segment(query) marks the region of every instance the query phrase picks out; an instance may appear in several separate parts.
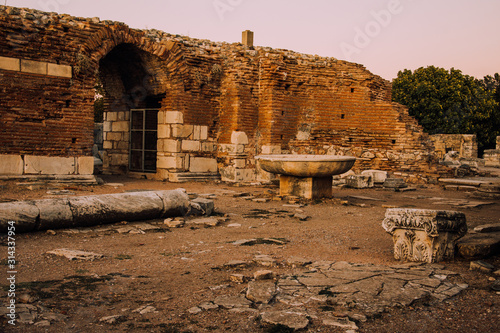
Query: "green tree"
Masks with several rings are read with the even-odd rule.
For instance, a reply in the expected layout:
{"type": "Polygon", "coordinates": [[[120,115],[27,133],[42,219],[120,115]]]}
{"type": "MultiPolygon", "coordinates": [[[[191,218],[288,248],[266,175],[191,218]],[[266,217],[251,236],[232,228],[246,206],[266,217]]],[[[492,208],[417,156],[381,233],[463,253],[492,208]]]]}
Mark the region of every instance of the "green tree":
{"type": "Polygon", "coordinates": [[[497,74],[498,81],[493,77],[488,77],[483,80],[478,80],[453,68],[448,71],[442,68],[431,66],[426,68],[420,68],[414,71],[406,69],[398,73],[398,77],[393,82],[393,100],[407,106],[410,114],[417,119],[427,133],[434,134],[477,134],[480,153],[485,149],[494,148],[496,136],[500,134],[498,125],[499,113],[499,101],[495,100],[495,96],[500,78],[497,74]]]}

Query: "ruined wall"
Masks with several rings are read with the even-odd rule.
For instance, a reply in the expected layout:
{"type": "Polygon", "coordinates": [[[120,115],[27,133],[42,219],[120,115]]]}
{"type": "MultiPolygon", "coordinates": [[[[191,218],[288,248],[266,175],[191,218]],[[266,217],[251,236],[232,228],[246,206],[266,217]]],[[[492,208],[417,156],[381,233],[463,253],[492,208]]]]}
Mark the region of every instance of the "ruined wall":
{"type": "Polygon", "coordinates": [[[436,135],[429,136],[434,145],[434,149],[437,156],[441,159],[450,151],[454,151],[458,152],[460,158],[478,158],[478,151],[477,140],[476,135],[450,134],[436,134],[436,135]]]}
{"type": "Polygon", "coordinates": [[[486,150],[485,149],[484,154],[485,166],[490,167],[500,167],[500,136],[498,136],[496,140],[496,149],[486,150]]]}
{"type": "Polygon", "coordinates": [[[3,94],[0,104],[0,120],[2,124],[0,154],[3,158],[27,154],[49,157],[63,157],[90,158],[92,147],[94,85],[98,79],[104,87],[105,109],[103,128],[104,171],[110,173],[125,173],[129,171],[131,109],[157,108],[156,176],[162,179],[178,180],[187,174],[205,176],[219,172],[227,181],[250,181],[267,177],[256,169],[254,156],[259,154],[292,153],[353,155],[359,158],[355,170],[370,169],[397,170],[404,173],[434,176],[444,170],[433,164],[432,143],[403,106],[391,102],[391,84],[357,64],[266,47],[254,47],[192,39],[155,30],[132,30],[123,23],[71,17],[66,15],[0,6],[0,88],[3,94]]]}

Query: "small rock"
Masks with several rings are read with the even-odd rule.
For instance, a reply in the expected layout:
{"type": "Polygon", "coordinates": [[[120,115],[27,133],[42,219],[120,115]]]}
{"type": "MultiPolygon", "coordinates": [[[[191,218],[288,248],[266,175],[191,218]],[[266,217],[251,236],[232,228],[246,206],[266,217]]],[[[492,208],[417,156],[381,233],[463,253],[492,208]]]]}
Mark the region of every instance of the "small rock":
{"type": "Polygon", "coordinates": [[[287,260],[287,264],[293,268],[299,267],[303,267],[311,263],[311,261],[303,258],[297,257],[292,257],[287,260]]]}
{"type": "Polygon", "coordinates": [[[18,301],[25,304],[30,304],[36,301],[37,299],[37,298],[29,294],[22,294],[18,296],[18,301]]]}
{"type": "Polygon", "coordinates": [[[356,323],[351,321],[347,318],[331,318],[329,319],[324,319],[323,322],[324,325],[338,327],[345,329],[354,330],[358,330],[356,323]]]}
{"type": "Polygon", "coordinates": [[[249,266],[249,263],[245,262],[246,261],[236,260],[232,260],[222,265],[226,268],[245,268],[249,266]]]}
{"type": "Polygon", "coordinates": [[[273,279],[275,275],[273,271],[267,270],[262,270],[254,273],[254,279],[257,280],[264,280],[273,279]]]}
{"type": "Polygon", "coordinates": [[[184,226],[185,225],[185,221],[184,220],[180,220],[174,219],[169,218],[164,220],[164,224],[168,226],[170,228],[180,228],[184,226]]]}
{"type": "Polygon", "coordinates": [[[40,321],[34,324],[34,326],[41,327],[47,327],[51,325],[50,321],[46,320],[41,320],[43,321],[40,321]]]}
{"type": "Polygon", "coordinates": [[[52,236],[56,235],[56,232],[53,230],[48,230],[45,232],[49,235],[53,235],[52,236]]]}
{"type": "Polygon", "coordinates": [[[493,272],[494,275],[499,276],[500,276],[500,270],[495,270],[497,271],[493,272]]]}
{"type": "Polygon", "coordinates": [[[220,223],[219,219],[211,217],[207,217],[209,218],[205,218],[197,219],[193,220],[192,222],[198,225],[202,225],[208,227],[215,227],[219,225],[220,223]]]}
{"type": "Polygon", "coordinates": [[[261,314],[261,318],[262,322],[273,325],[282,325],[290,328],[296,330],[304,329],[309,325],[309,320],[306,315],[307,314],[302,313],[283,311],[273,311],[269,312],[265,312],[261,314]]]}
{"type": "Polygon", "coordinates": [[[359,323],[360,322],[367,322],[368,319],[366,315],[362,314],[356,314],[352,313],[347,316],[354,321],[359,323]]]}
{"type": "Polygon", "coordinates": [[[51,322],[61,322],[67,319],[68,317],[65,315],[58,313],[43,313],[41,317],[46,320],[50,321],[51,322]]]}
{"type": "Polygon", "coordinates": [[[226,284],[222,285],[214,286],[212,286],[208,288],[212,291],[215,291],[228,288],[231,287],[230,285],[226,284]]]}
{"type": "Polygon", "coordinates": [[[232,274],[230,275],[230,279],[232,282],[239,283],[245,283],[247,279],[247,277],[242,274],[232,274]]]}
{"type": "Polygon", "coordinates": [[[142,315],[150,313],[156,312],[156,308],[150,305],[146,305],[131,311],[135,313],[140,313],[142,315]]]}
{"type": "Polygon", "coordinates": [[[199,308],[200,308],[206,311],[216,309],[220,308],[219,307],[218,305],[213,303],[214,302],[205,302],[201,304],[200,303],[199,308]]]}
{"type": "Polygon", "coordinates": [[[271,267],[276,265],[276,260],[273,258],[267,255],[258,255],[254,257],[254,262],[262,266],[271,267]]]}
{"type": "Polygon", "coordinates": [[[192,314],[197,314],[202,312],[203,310],[201,308],[197,307],[193,307],[189,309],[188,312],[192,314]]]}
{"type": "Polygon", "coordinates": [[[253,281],[249,283],[247,289],[246,298],[256,303],[268,304],[274,297],[276,293],[276,283],[273,281],[265,280],[263,281],[253,281]]]}
{"type": "Polygon", "coordinates": [[[94,253],[75,250],[63,249],[58,249],[51,251],[47,252],[47,254],[51,254],[65,257],[70,260],[88,260],[92,261],[96,259],[100,259],[104,257],[104,255],[94,253]]]}
{"type": "Polygon", "coordinates": [[[229,228],[238,228],[242,227],[242,225],[238,223],[233,223],[226,226],[229,228]]]}
{"type": "Polygon", "coordinates": [[[301,221],[305,221],[311,218],[311,217],[305,214],[296,214],[292,217],[299,219],[301,221]]]}
{"type": "Polygon", "coordinates": [[[494,266],[486,262],[479,260],[477,261],[472,261],[470,264],[470,270],[477,271],[479,271],[487,273],[491,273],[495,268],[494,266]]]}
{"type": "Polygon", "coordinates": [[[108,316],[100,318],[99,321],[100,322],[108,324],[115,324],[119,321],[125,318],[121,315],[114,315],[112,316],[108,316]]]}
{"type": "Polygon", "coordinates": [[[131,231],[136,230],[135,228],[131,226],[126,226],[128,227],[124,227],[116,229],[116,231],[120,234],[130,233],[131,231]]]}

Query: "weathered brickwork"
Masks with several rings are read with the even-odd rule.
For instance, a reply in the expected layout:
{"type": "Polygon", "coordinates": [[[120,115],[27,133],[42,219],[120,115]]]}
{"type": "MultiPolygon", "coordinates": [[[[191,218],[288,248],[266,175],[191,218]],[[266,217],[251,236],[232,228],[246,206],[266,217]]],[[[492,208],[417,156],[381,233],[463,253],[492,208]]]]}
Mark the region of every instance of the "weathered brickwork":
{"type": "Polygon", "coordinates": [[[94,86],[98,79],[105,89],[104,142],[105,157],[104,172],[125,172],[129,171],[131,109],[158,109],[156,172],[159,178],[172,179],[183,173],[208,173],[221,172],[226,180],[237,181],[265,179],[270,176],[255,171],[254,155],[285,152],[353,155],[359,158],[355,170],[376,168],[434,177],[444,170],[433,163],[432,142],[403,106],[391,102],[391,84],[366,70],[363,66],[335,59],[301,54],[284,50],[198,40],[153,30],[134,30],[122,23],[0,6],[0,123],[0,155],[90,156],[92,147],[94,86]],[[22,63],[32,65],[23,70],[22,63]],[[239,142],[244,133],[245,143],[239,142]]]}

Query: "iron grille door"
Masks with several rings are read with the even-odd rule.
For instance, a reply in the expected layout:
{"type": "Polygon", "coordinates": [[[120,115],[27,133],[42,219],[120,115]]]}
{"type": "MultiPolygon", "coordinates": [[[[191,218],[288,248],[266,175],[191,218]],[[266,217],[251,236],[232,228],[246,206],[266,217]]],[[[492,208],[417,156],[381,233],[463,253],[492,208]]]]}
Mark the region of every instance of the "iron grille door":
{"type": "Polygon", "coordinates": [[[158,109],[131,109],[130,134],[130,159],[129,167],[130,171],[143,172],[156,172],[157,152],[157,138],[158,116],[158,109]]]}

